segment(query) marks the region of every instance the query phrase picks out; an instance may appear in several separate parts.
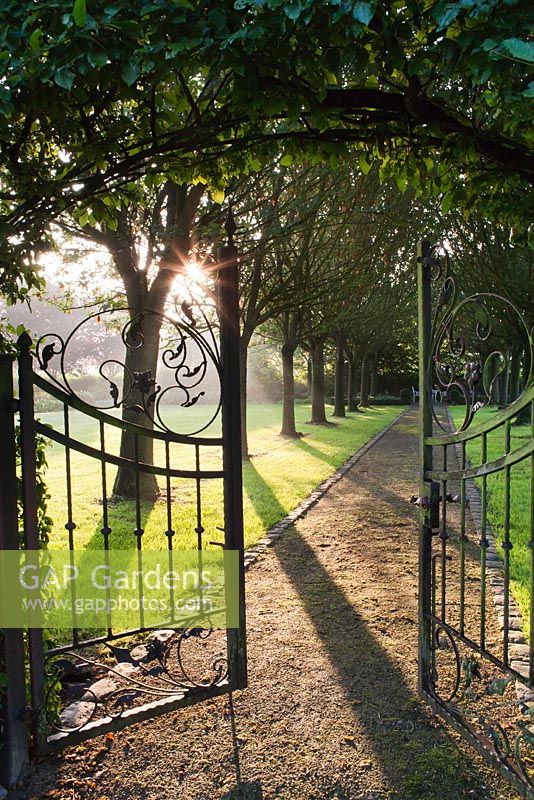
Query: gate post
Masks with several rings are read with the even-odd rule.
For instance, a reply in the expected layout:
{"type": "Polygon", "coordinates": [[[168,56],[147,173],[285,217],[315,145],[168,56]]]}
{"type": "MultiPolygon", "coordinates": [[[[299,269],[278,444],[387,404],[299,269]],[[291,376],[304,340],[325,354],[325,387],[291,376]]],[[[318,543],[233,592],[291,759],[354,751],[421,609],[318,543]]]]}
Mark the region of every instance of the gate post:
{"type": "Polygon", "coordinates": [[[245,595],[244,551],[242,476],[241,417],[240,401],[239,292],[237,250],[233,240],[236,227],[230,206],[225,227],[228,237],[227,245],[221,248],[217,284],[217,297],[220,328],[222,417],[224,485],[225,549],[239,551],[239,629],[228,629],[228,655],[231,689],[247,687],[245,595]]]}
{"type": "MultiPolygon", "coordinates": [[[[25,659],[23,633],[22,629],[5,629],[0,636],[0,671],[5,673],[7,684],[4,692],[0,694],[0,784],[12,786],[18,779],[28,759],[28,734],[25,718],[26,699],[25,684],[25,659]]],[[[0,553],[5,550],[19,550],[18,514],[17,509],[16,447],[14,417],[16,407],[13,389],[13,356],[0,353],[0,440],[3,452],[0,462],[0,553]]]]}
{"type": "MultiPolygon", "coordinates": [[[[430,243],[425,240],[419,243],[417,253],[418,318],[419,364],[419,436],[420,468],[419,495],[423,497],[431,493],[426,477],[427,471],[432,470],[432,446],[425,444],[425,438],[432,436],[432,414],[430,404],[430,388],[428,384],[428,375],[432,329],[431,268],[428,258],[430,254],[430,243]]],[[[418,685],[420,693],[427,693],[429,689],[429,678],[431,674],[432,660],[431,642],[432,628],[430,617],[431,611],[431,597],[432,529],[428,510],[420,509],[419,570],[419,582],[418,621],[419,625],[418,670],[418,685]]]]}
{"type": "MultiPolygon", "coordinates": [[[[21,464],[23,519],[24,541],[27,550],[40,550],[38,516],[38,505],[36,483],[36,437],[34,411],[34,395],[32,355],[30,351],[32,340],[26,332],[18,338],[19,354],[18,363],[21,464]]],[[[32,752],[38,753],[41,744],[46,736],[44,657],[43,633],[40,628],[28,629],[31,699],[32,729],[32,752]]]]}

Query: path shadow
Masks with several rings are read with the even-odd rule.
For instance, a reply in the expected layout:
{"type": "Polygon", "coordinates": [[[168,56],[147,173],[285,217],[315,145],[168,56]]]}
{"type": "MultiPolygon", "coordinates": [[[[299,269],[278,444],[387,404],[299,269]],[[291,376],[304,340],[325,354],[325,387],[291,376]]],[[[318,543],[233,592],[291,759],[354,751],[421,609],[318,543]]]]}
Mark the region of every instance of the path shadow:
{"type": "MultiPolygon", "coordinates": [[[[402,789],[409,780],[416,797],[434,798],[432,785],[443,780],[442,798],[453,799],[464,796],[466,790],[481,782],[473,765],[455,744],[446,730],[436,728],[429,721],[428,708],[407,683],[402,672],[376,638],[360,610],[326,569],[312,545],[293,527],[274,546],[272,550],[295,591],[336,674],[365,745],[373,751],[396,796],[411,799],[413,795],[402,789]],[[384,720],[396,722],[392,730],[384,726],[384,720]],[[435,754],[442,754],[443,758],[435,758],[435,754]]],[[[286,514],[271,489],[266,484],[263,490],[282,517],[286,514]]],[[[390,590],[395,593],[395,603],[402,606],[404,599],[398,588],[393,582],[390,590]]],[[[358,474],[358,482],[370,482],[369,491],[375,490],[372,477],[358,474]]],[[[398,506],[400,496],[387,493],[378,499],[387,503],[392,498],[398,506]]],[[[404,598],[407,608],[414,602],[413,594],[404,598]]],[[[417,652],[414,648],[413,670],[416,670],[417,652]]],[[[358,554],[355,550],[354,557],[355,570],[358,564],[358,554]]],[[[390,581],[390,571],[385,570],[386,581],[390,581]]]]}
{"type": "Polygon", "coordinates": [[[298,449],[302,450],[317,459],[325,462],[336,469],[338,462],[334,456],[325,453],[316,447],[311,445],[303,439],[300,439],[295,445],[298,449]]]}
{"type": "Polygon", "coordinates": [[[222,796],[219,800],[263,800],[263,793],[260,781],[242,782],[239,748],[239,743],[237,735],[236,718],[232,694],[230,693],[228,697],[228,704],[230,715],[232,746],[232,755],[233,763],[236,775],[236,786],[222,796]]]}

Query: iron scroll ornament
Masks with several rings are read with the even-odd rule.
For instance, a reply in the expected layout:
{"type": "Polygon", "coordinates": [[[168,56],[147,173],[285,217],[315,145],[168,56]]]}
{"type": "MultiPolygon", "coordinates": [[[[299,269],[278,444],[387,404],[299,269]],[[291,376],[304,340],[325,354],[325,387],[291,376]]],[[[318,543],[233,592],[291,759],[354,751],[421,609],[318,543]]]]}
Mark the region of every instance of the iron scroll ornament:
{"type": "Polygon", "coordinates": [[[492,401],[496,385],[509,368],[510,354],[500,346],[488,347],[495,332],[495,327],[491,308],[492,304],[500,308],[503,316],[513,320],[527,346],[528,367],[522,393],[514,400],[519,406],[524,392],[534,381],[534,330],[530,329],[521,311],[513,302],[495,292],[478,292],[458,301],[455,279],[452,274],[450,256],[442,244],[436,244],[428,247],[422,258],[423,267],[429,267],[433,284],[439,287],[432,328],[430,359],[427,370],[427,390],[434,420],[438,427],[448,434],[449,430],[434,409],[432,388],[436,385],[449,400],[452,390],[460,393],[465,404],[465,415],[457,431],[463,431],[469,428],[477,412],[492,401]],[[465,318],[470,318],[471,330],[467,331],[461,326],[465,318]],[[482,357],[480,351],[484,347],[488,352],[482,357]]]}
{"type": "Polygon", "coordinates": [[[486,746],[503,765],[521,777],[530,790],[534,790],[533,758],[534,754],[534,734],[532,727],[534,693],[518,700],[515,688],[515,679],[508,675],[504,676],[492,670],[492,665],[463,651],[461,641],[456,639],[453,632],[434,617],[431,652],[432,658],[428,676],[428,686],[432,699],[447,711],[459,724],[484,742],[486,746]]]}
{"type": "Polygon", "coordinates": [[[185,431],[186,435],[193,436],[205,431],[218,416],[221,408],[221,365],[216,336],[205,313],[201,308],[202,332],[198,329],[191,305],[185,302],[181,306],[182,318],[172,318],[154,311],[125,308],[108,309],[92,314],[76,326],[65,339],[55,332],[40,336],[36,344],[36,356],[40,367],[51,381],[69,395],[85,403],[72,385],[68,361],[69,348],[77,337],[84,335],[84,326],[97,322],[105,322],[109,328],[119,325],[118,336],[127,356],[113,353],[98,365],[98,374],[106,384],[108,401],[90,404],[94,408],[103,412],[122,408],[137,416],[146,415],[154,427],[164,432],[177,433],[164,421],[163,406],[173,393],[179,393],[177,404],[184,408],[194,407],[207,392],[204,383],[212,376],[211,384],[215,383],[213,403],[207,416],[197,428],[185,431]],[[156,375],[153,369],[134,371],[127,364],[129,352],[143,350],[151,327],[159,333],[162,328],[168,333],[166,346],[158,348],[156,375]],[[163,372],[170,379],[165,383],[159,377],[163,372]],[[118,380],[112,373],[118,369],[121,375],[118,380]]]}
{"type": "MultiPolygon", "coordinates": [[[[186,628],[155,631],[147,639],[121,646],[109,642],[105,644],[110,654],[103,652],[98,656],[90,656],[77,651],[67,651],[58,656],[52,654],[45,667],[46,690],[45,697],[45,717],[48,728],[58,733],[71,734],[81,730],[96,719],[101,717],[118,718],[127,710],[137,706],[189,692],[207,689],[220,685],[228,678],[228,659],[204,645],[215,635],[210,618],[204,616],[191,621],[186,628]],[[195,641],[197,645],[197,664],[188,663],[186,651],[195,641]]],[[[218,651],[220,642],[215,642],[214,647],[218,651]]]]}

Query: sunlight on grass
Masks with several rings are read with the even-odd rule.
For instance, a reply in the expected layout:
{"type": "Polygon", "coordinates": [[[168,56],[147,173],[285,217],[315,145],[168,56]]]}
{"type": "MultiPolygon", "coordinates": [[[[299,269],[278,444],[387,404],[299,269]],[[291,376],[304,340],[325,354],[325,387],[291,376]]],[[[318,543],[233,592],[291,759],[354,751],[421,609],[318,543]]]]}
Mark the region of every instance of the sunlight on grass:
{"type": "MultiPolygon", "coordinates": [[[[297,427],[305,435],[300,440],[289,440],[279,436],[281,409],[279,404],[252,404],[249,409],[249,435],[252,460],[244,465],[244,497],[245,541],[248,546],[261,538],[267,529],[292,509],[323,480],[402,411],[401,407],[375,407],[334,422],[336,426],[322,427],[309,424],[310,406],[299,402],[296,406],[297,427]]],[[[102,496],[100,462],[72,451],[72,475],[73,519],[76,524],[75,547],[102,547],[102,496]]],[[[49,547],[67,548],[66,511],[65,453],[61,446],[51,443],[47,449],[48,467],[46,478],[50,493],[49,512],[55,523],[49,547]]],[[[172,506],[172,527],[175,532],[173,546],[177,548],[196,547],[196,484],[195,480],[173,479],[171,484],[172,506]]],[[[217,528],[223,526],[222,480],[213,479],[201,481],[202,513],[200,523],[204,527],[203,542],[221,541],[224,535],[217,528]]],[[[143,547],[156,549],[166,548],[167,515],[164,481],[160,481],[162,495],[155,503],[142,502],[143,547]]],[[[128,549],[135,546],[135,507],[133,501],[113,500],[109,504],[110,547],[128,549]]],[[[99,435],[97,422],[75,412],[71,415],[71,435],[83,443],[99,448],[99,435]]],[[[184,469],[194,469],[194,448],[184,445],[173,445],[171,449],[171,466],[184,469]]],[[[219,469],[221,464],[218,448],[202,448],[201,468],[219,469]]],[[[106,444],[108,452],[118,453],[120,431],[107,425],[106,444]]],[[[58,413],[39,414],[41,421],[63,431],[62,415],[58,413]]],[[[112,488],[116,468],[107,467],[108,495],[112,488]]],[[[163,447],[155,447],[155,463],[163,464],[163,447]]]]}
{"type": "MultiPolygon", "coordinates": [[[[510,502],[510,538],[513,544],[510,556],[510,573],[512,593],[518,604],[523,618],[524,629],[528,634],[529,624],[530,575],[531,551],[527,544],[530,538],[531,463],[529,458],[511,467],[510,502]]],[[[503,551],[499,544],[503,541],[504,530],[505,478],[504,470],[487,476],[488,502],[488,516],[501,556],[503,551]]],[[[488,461],[498,458],[504,454],[504,426],[488,434],[488,461]]],[[[530,425],[511,425],[511,450],[517,449],[531,438],[530,425]]],[[[468,443],[467,453],[474,467],[481,463],[481,455],[482,441],[480,437],[468,443]]],[[[473,425],[491,420],[496,412],[495,408],[480,409],[473,425]]],[[[463,418],[463,408],[451,408],[454,423],[458,425],[463,418]]],[[[477,485],[481,487],[481,480],[476,480],[477,485]]]]}

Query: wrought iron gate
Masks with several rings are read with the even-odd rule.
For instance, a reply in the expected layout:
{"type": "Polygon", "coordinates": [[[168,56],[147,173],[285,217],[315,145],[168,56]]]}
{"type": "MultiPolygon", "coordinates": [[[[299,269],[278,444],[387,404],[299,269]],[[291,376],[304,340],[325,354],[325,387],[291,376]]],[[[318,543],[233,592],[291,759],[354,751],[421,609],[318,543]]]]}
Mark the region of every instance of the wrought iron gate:
{"type": "Polygon", "coordinates": [[[419,567],[419,690],[435,712],[457,730],[526,797],[534,798],[534,638],[525,636],[534,629],[534,384],[532,332],[518,308],[507,299],[487,291],[459,299],[448,256],[444,248],[423,241],[418,252],[420,437],[421,474],[419,503],[421,516],[419,567]],[[522,384],[511,385],[508,331],[515,331],[523,364],[522,384]],[[529,571],[528,585],[522,596],[523,618],[511,590],[520,564],[529,571]],[[516,486],[524,487],[528,472],[528,489],[519,496],[516,486]],[[515,425],[522,416],[527,418],[526,424],[515,425]],[[521,484],[513,482],[521,469],[521,484]]]}
{"type": "Polygon", "coordinates": [[[239,332],[237,254],[233,242],[234,220],[228,220],[229,243],[222,250],[215,291],[219,335],[207,313],[186,303],[173,319],[147,310],[115,309],[98,314],[98,325],[106,325],[106,337],[118,339],[126,354],[125,365],[113,353],[100,364],[99,372],[109,400],[95,406],[80,398],[70,379],[69,352],[89,324],[95,329],[97,314],[74,329],[66,339],[55,334],[44,336],[34,345],[25,333],[19,341],[18,370],[19,399],[14,400],[11,356],[0,356],[0,434],[5,457],[1,477],[0,547],[4,550],[40,549],[36,475],[36,439],[43,436],[64,452],[64,520],[63,546],[73,552],[80,532],[74,488],[85,478],[72,465],[80,453],[99,473],[101,526],[92,536],[106,553],[114,548],[113,500],[110,481],[112,468],[130,471],[134,493],[128,506],[132,548],[141,558],[144,545],[142,482],[146,474],[160,477],[166,525],[154,547],[165,550],[172,565],[177,511],[187,498],[194,509],[193,547],[201,554],[209,543],[238,553],[239,628],[216,631],[209,628],[209,614],[200,612],[197,620],[182,627],[174,614],[155,630],[144,626],[142,611],[129,630],[115,630],[110,621],[106,629],[88,634],[73,624],[68,636],[50,646],[39,629],[5,631],[0,654],[9,683],[2,707],[3,781],[15,780],[30,748],[34,755],[51,752],[84,740],[247,685],[246,665],[239,373],[239,332]],[[129,370],[128,352],[141,350],[155,329],[168,343],[158,351],[158,372],[129,370]],[[206,418],[190,430],[175,432],[166,420],[166,401],[173,392],[182,419],[193,406],[198,418],[201,397],[207,397],[206,418]],[[35,415],[34,390],[61,407],[62,425],[51,427],[40,422],[35,415]],[[15,413],[20,412],[21,498],[24,534],[18,532],[15,413]],[[220,507],[207,524],[203,516],[204,485],[219,481],[220,507]],[[95,424],[98,445],[73,434],[72,416],[76,411],[83,424],[95,424]],[[113,452],[108,438],[116,430],[129,433],[130,452],[113,452]],[[125,408],[134,420],[136,415],[151,422],[149,426],[123,420],[125,408]],[[203,433],[220,416],[220,434],[203,433]],[[143,458],[147,440],[154,451],[153,459],[143,458]]]}

